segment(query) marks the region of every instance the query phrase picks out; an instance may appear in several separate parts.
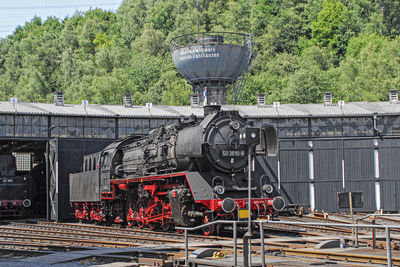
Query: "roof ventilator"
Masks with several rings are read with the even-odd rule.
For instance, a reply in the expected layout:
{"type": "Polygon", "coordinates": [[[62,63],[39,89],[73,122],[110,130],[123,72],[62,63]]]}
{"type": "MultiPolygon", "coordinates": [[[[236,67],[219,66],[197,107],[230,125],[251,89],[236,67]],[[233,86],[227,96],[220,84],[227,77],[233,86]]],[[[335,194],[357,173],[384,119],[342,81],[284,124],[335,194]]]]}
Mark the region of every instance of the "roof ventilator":
{"type": "Polygon", "coordinates": [[[389,90],[389,99],[390,103],[398,103],[398,90],[394,89],[393,90],[389,90]]]}
{"type": "Polygon", "coordinates": [[[323,93],[324,105],[332,105],[332,96],[333,96],[332,92],[325,92],[323,93]]]}
{"type": "Polygon", "coordinates": [[[199,107],[200,105],[200,95],[196,94],[191,94],[190,97],[190,103],[191,107],[199,107]]]}
{"type": "Polygon", "coordinates": [[[151,109],[152,107],[152,103],[146,103],[146,108],[151,109]]]}
{"type": "Polygon", "coordinates": [[[123,100],[125,109],[126,108],[131,108],[133,107],[133,103],[132,94],[127,94],[129,93],[125,94],[124,93],[123,100]]]}
{"type": "Polygon", "coordinates": [[[338,106],[344,106],[345,105],[345,101],[341,100],[342,101],[338,101],[338,106]]]}
{"type": "Polygon", "coordinates": [[[273,102],[273,107],[277,108],[280,107],[280,102],[273,102]]]}
{"type": "Polygon", "coordinates": [[[266,104],[266,98],[265,96],[267,95],[260,93],[262,94],[257,94],[257,101],[258,107],[263,106],[267,105],[266,104]]]}
{"type": "Polygon", "coordinates": [[[54,94],[54,102],[56,106],[64,106],[64,92],[60,91],[56,91],[54,94]]]}

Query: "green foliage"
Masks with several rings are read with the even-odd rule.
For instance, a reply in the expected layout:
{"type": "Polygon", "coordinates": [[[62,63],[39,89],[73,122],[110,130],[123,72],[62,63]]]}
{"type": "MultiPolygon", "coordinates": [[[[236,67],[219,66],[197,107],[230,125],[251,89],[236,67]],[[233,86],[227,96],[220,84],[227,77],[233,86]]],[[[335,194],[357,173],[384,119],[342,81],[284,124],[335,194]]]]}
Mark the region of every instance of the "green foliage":
{"type": "Polygon", "coordinates": [[[339,1],[335,0],[324,0],[323,7],[319,13],[317,19],[312,22],[311,26],[312,32],[312,36],[311,40],[312,44],[315,44],[321,46],[326,47],[333,51],[336,55],[341,56],[345,53],[347,44],[349,38],[352,34],[350,27],[350,15],[348,9],[344,4],[339,1]]]}
{"type": "MultiPolygon", "coordinates": [[[[67,102],[78,103],[87,98],[91,103],[110,104],[121,104],[123,93],[132,92],[134,104],[142,105],[149,101],[155,104],[188,105],[191,88],[176,71],[169,52],[169,43],[172,38],[186,33],[205,31],[251,32],[255,37],[255,53],[239,103],[244,104],[256,104],[256,93],[265,93],[269,104],[276,101],[282,102],[313,103],[322,101],[322,92],[333,91],[334,100],[357,101],[380,101],[386,99],[388,89],[400,88],[400,16],[399,0],[259,0],[124,0],[116,13],[95,9],[63,19],[52,17],[43,20],[36,16],[24,25],[17,27],[12,35],[0,40],[0,100],[6,100],[15,95],[23,101],[50,102],[54,91],[64,91],[67,102]]],[[[233,103],[229,94],[228,103],[233,103]]]]}

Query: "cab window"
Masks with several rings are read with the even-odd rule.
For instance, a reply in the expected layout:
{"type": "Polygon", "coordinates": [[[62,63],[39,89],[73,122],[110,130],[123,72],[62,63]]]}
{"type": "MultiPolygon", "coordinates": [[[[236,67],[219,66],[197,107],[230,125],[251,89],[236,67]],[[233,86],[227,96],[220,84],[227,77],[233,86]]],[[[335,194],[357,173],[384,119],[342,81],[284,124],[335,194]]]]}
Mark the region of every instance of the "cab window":
{"type": "Polygon", "coordinates": [[[109,154],[110,153],[106,152],[105,153],[101,155],[101,159],[100,161],[102,169],[103,167],[108,169],[109,165],[109,154]]]}

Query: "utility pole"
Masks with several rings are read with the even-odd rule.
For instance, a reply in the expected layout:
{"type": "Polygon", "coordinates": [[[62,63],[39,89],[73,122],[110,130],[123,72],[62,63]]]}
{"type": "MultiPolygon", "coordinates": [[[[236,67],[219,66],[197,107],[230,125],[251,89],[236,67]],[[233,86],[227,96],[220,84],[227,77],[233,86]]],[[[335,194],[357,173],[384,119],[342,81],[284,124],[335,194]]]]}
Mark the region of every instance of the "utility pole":
{"type": "Polygon", "coordinates": [[[380,27],[380,37],[381,35],[382,37],[383,33],[382,29],[384,21],[384,5],[383,0],[380,0],[381,8],[382,22],[381,20],[380,27]]]}
{"type": "Polygon", "coordinates": [[[251,177],[252,157],[252,153],[253,145],[249,145],[248,148],[248,206],[247,204],[248,212],[248,230],[244,236],[243,237],[243,266],[246,267],[251,266],[251,240],[252,236],[251,221],[251,177]]]}
{"type": "Polygon", "coordinates": [[[259,128],[252,127],[253,123],[254,122],[248,121],[246,127],[241,130],[240,135],[240,144],[247,146],[248,150],[248,200],[247,204],[248,218],[248,230],[243,237],[243,266],[247,267],[251,265],[251,245],[252,231],[251,226],[252,220],[252,216],[251,211],[252,205],[252,181],[251,176],[252,166],[252,162],[254,158],[255,146],[261,143],[261,132],[259,128]]]}
{"type": "Polygon", "coordinates": [[[197,18],[197,32],[200,32],[199,27],[199,1],[197,0],[196,3],[197,18]]]}

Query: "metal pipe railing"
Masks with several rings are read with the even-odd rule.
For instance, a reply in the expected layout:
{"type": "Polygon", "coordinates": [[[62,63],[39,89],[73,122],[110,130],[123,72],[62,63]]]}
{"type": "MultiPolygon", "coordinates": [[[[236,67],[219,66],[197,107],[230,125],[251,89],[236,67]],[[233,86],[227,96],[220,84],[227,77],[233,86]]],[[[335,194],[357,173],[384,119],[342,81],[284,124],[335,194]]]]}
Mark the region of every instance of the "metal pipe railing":
{"type": "MultiPolygon", "coordinates": [[[[199,230],[203,228],[217,224],[233,224],[233,237],[234,257],[234,266],[237,266],[237,224],[248,224],[248,221],[233,221],[223,220],[220,220],[216,221],[205,224],[190,228],[186,227],[176,227],[177,230],[184,230],[185,236],[184,234],[185,242],[185,266],[188,266],[188,231],[192,231],[199,230]]],[[[251,254],[251,251],[249,251],[249,254],[251,254]]]]}
{"type": "MultiPolygon", "coordinates": [[[[265,267],[266,265],[265,260],[264,229],[264,225],[269,224],[296,225],[323,226],[327,226],[351,228],[355,228],[358,234],[358,228],[370,228],[374,230],[377,229],[384,229],[386,233],[387,266],[392,266],[391,246],[390,235],[390,229],[400,229],[400,225],[361,225],[357,224],[325,223],[299,222],[282,221],[264,220],[253,220],[252,223],[256,223],[260,224],[260,234],[262,261],[262,266],[265,267]]],[[[220,220],[216,221],[190,228],[186,227],[175,227],[179,230],[184,230],[185,246],[185,265],[188,266],[188,232],[198,230],[212,225],[219,224],[233,224],[234,260],[234,266],[237,266],[237,224],[244,224],[249,222],[247,221],[234,221],[220,220]]],[[[358,244],[358,237],[356,234],[356,240],[358,244]]],[[[251,254],[251,251],[248,252],[251,254]]]]}
{"type": "Polygon", "coordinates": [[[233,236],[234,246],[233,244],[234,250],[234,266],[237,266],[237,223],[236,220],[233,224],[233,236]]]}
{"type": "MultiPolygon", "coordinates": [[[[358,222],[364,219],[372,217],[371,222],[373,226],[375,223],[375,217],[387,217],[400,216],[400,214],[378,214],[372,213],[374,214],[368,214],[355,220],[355,223],[358,224],[358,222]]],[[[375,249],[376,247],[376,233],[375,228],[372,228],[372,248],[375,249]]],[[[355,231],[355,247],[358,247],[359,244],[358,239],[358,229],[356,226],[355,231]]]]}

